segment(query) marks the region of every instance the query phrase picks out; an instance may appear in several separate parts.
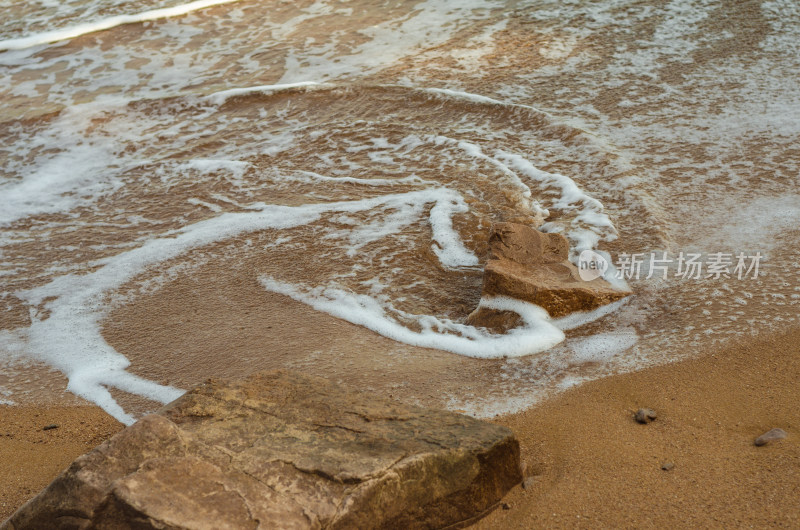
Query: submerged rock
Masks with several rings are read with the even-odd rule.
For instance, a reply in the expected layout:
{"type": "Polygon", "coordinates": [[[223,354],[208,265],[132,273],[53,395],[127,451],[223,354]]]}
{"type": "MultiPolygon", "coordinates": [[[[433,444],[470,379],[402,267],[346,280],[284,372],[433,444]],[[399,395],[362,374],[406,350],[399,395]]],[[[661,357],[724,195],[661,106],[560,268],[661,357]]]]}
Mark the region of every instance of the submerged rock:
{"type": "MultiPolygon", "coordinates": [[[[525,225],[513,223],[494,224],[489,241],[489,257],[484,272],[482,296],[507,296],[541,306],[553,317],[559,317],[577,311],[589,311],[622,298],[631,293],[613,289],[608,282],[600,278],[589,281],[581,280],[577,267],[568,260],[569,248],[567,239],[560,234],[544,233],[525,225]]],[[[504,331],[517,324],[517,320],[507,312],[501,312],[478,307],[467,319],[468,324],[486,327],[495,331],[504,331]]]]}
{"type": "Polygon", "coordinates": [[[757,446],[762,446],[767,444],[773,441],[781,440],[787,437],[787,433],[783,429],[777,428],[773,428],[755,439],[754,444],[757,446]]]}
{"type": "Polygon", "coordinates": [[[497,505],[506,492],[521,481],[518,441],[507,428],[453,413],[404,405],[372,395],[349,390],[325,380],[284,371],[261,372],[239,382],[207,381],[153,415],[147,416],[75,462],[39,495],[17,511],[1,529],[72,528],[309,528],[441,527],[476,519],[497,505]]]}

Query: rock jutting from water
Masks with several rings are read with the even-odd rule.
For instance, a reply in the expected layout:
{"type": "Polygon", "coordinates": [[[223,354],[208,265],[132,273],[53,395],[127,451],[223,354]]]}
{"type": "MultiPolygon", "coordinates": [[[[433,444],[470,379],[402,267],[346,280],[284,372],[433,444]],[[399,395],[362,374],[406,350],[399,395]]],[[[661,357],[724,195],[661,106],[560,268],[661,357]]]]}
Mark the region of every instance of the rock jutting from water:
{"type": "MultiPolygon", "coordinates": [[[[505,296],[542,306],[552,317],[560,317],[576,311],[589,311],[628,296],[631,292],[614,289],[606,280],[599,278],[588,281],[582,279],[576,266],[569,261],[569,243],[563,235],[555,233],[544,233],[525,225],[514,223],[498,223],[493,226],[489,241],[489,253],[483,280],[482,297],[505,296]]],[[[500,332],[505,331],[517,325],[518,316],[510,312],[478,307],[467,319],[467,323],[500,332]]]]}
{"type": "Polygon", "coordinates": [[[279,526],[285,528],[432,528],[467,523],[496,507],[505,493],[522,480],[517,439],[509,429],[455,413],[404,405],[381,397],[344,388],[325,379],[279,370],[255,374],[243,380],[228,382],[208,380],[154,414],[145,417],[77,460],[47,487],[0,526],[1,530],[45,528],[252,528],[279,526]]]}

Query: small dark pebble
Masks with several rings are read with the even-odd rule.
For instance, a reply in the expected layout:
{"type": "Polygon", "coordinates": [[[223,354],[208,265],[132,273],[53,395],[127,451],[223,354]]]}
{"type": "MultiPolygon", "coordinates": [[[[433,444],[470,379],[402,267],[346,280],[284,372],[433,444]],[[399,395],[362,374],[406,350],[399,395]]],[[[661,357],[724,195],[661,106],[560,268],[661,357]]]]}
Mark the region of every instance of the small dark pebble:
{"type": "Polygon", "coordinates": [[[45,426],[44,426],[42,430],[45,431],[59,428],[59,425],[57,424],[50,424],[45,426]]]}
{"type": "Polygon", "coordinates": [[[512,507],[508,504],[504,502],[500,504],[503,510],[510,510],[511,508],[512,507]]]}
{"type": "Polygon", "coordinates": [[[755,439],[754,444],[757,446],[762,446],[767,444],[771,442],[786,438],[787,434],[783,429],[777,428],[773,428],[755,439]]]}
{"type": "Polygon", "coordinates": [[[645,408],[640,408],[635,414],[634,419],[639,423],[644,424],[648,423],[653,420],[655,420],[657,416],[655,411],[651,409],[645,408]]]}
{"type": "Polygon", "coordinates": [[[665,462],[661,465],[661,469],[665,471],[669,471],[673,469],[674,467],[674,463],[670,462],[665,462]]]}

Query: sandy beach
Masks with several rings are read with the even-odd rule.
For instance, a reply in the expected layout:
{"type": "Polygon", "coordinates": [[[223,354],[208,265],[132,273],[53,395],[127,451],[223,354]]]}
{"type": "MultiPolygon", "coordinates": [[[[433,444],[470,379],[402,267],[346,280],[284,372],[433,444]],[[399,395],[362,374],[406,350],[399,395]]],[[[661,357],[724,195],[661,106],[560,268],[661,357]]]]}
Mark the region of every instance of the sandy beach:
{"type": "Polygon", "coordinates": [[[95,406],[4,406],[0,407],[0,521],[4,520],[20,506],[46,486],[77,457],[95,447],[123,428],[123,425],[95,406]],[[43,430],[54,425],[58,427],[43,430]]]}
{"type": "MultiPolygon", "coordinates": [[[[800,419],[797,408],[800,373],[800,330],[773,337],[757,337],[745,343],[712,351],[698,358],[598,380],[564,392],[524,412],[494,419],[512,429],[520,439],[527,488],[517,487],[504,499],[504,505],[476,524],[476,528],[589,527],[796,527],[800,522],[796,486],[800,481],[800,419]],[[753,439],[774,427],[784,428],[789,438],[756,448],[753,439]],[[634,411],[641,407],[654,408],[659,417],[645,426],[633,421],[634,411]],[[675,465],[670,471],[661,469],[666,462],[675,465]]],[[[0,420],[0,518],[5,518],[47,484],[75,458],[117,432],[123,426],[96,407],[5,407],[0,420]],[[57,429],[42,431],[44,425],[59,424],[57,429]]]]}
{"type": "Polygon", "coordinates": [[[534,0],[416,0],[389,5],[361,0],[144,0],[66,0],[59,2],[0,2],[0,298],[0,521],[33,496],[78,456],[210,377],[240,378],[262,370],[289,369],[416,405],[448,409],[509,426],[520,440],[525,478],[477,528],[598,527],[800,527],[800,386],[800,83],[800,3],[787,0],[719,2],[692,0],[534,0]],[[551,283],[526,272],[520,289],[486,290],[496,226],[510,222],[566,239],[571,253],[555,264],[582,267],[587,250],[604,281],[634,295],[591,312],[560,317],[525,295],[551,283]],[[475,309],[499,303],[531,317],[508,333],[495,333],[470,318],[475,309]],[[788,438],[757,448],[753,439],[774,427],[787,431],[788,438]],[[639,425],[632,417],[643,406],[657,411],[654,422],[639,425]]]}
{"type": "Polygon", "coordinates": [[[630,528],[719,527],[797,527],[800,523],[800,506],[797,502],[797,485],[800,481],[800,446],[797,435],[800,422],[797,406],[800,371],[800,330],[774,337],[758,337],[740,345],[713,351],[699,358],[599,380],[562,393],[538,407],[498,420],[516,431],[522,446],[530,488],[516,488],[504,499],[510,509],[499,509],[480,522],[476,528],[600,527],[630,528]],[[787,431],[789,438],[757,448],[754,439],[775,426],[787,431]],[[644,426],[633,421],[634,411],[641,407],[653,408],[659,414],[655,421],[644,426]],[[675,464],[670,471],[661,470],[663,463],[675,464]]]}

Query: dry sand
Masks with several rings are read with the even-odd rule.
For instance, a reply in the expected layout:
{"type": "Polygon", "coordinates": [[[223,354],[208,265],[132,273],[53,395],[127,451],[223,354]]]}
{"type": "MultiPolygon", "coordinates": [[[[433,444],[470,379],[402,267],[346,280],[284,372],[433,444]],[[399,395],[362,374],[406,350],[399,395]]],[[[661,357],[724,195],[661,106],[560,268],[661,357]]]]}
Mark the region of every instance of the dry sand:
{"type": "Polygon", "coordinates": [[[0,521],[4,520],[21,505],[40,491],[77,457],[99,444],[123,428],[121,424],[95,406],[58,406],[44,407],[22,406],[0,406],[0,521]],[[57,424],[59,428],[43,430],[45,426],[57,424]]]}
{"type": "Polygon", "coordinates": [[[710,353],[700,358],[594,381],[566,392],[529,411],[497,419],[517,432],[531,485],[527,490],[517,486],[504,500],[509,509],[498,509],[477,524],[476,528],[604,527],[800,527],[800,330],[780,336],[758,339],[710,353]],[[762,447],[754,447],[754,438],[776,426],[790,433],[788,438],[762,447]],[[655,421],[644,426],[633,421],[634,411],[641,407],[653,408],[659,414],[655,421]],[[670,472],[660,469],[666,461],[675,464],[670,472]]]}
{"type": "MultiPolygon", "coordinates": [[[[477,524],[475,528],[742,526],[800,527],[800,413],[797,406],[800,395],[800,330],[771,338],[760,337],[747,343],[711,352],[701,358],[594,381],[572,389],[520,414],[498,418],[498,422],[513,428],[520,440],[529,488],[516,487],[504,500],[508,509],[498,509],[477,524]],[[789,438],[761,447],[754,447],[753,439],[774,426],[788,431],[789,438]],[[633,420],[633,412],[641,406],[656,409],[659,418],[642,426],[633,420]],[[660,469],[666,461],[675,464],[669,472],[660,469]]],[[[0,415],[0,520],[55,477],[73,459],[119,430],[122,426],[95,407],[1,407],[0,415]],[[58,423],[60,428],[42,432],[43,425],[58,423]]]]}

